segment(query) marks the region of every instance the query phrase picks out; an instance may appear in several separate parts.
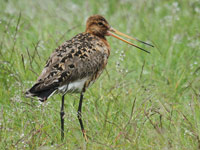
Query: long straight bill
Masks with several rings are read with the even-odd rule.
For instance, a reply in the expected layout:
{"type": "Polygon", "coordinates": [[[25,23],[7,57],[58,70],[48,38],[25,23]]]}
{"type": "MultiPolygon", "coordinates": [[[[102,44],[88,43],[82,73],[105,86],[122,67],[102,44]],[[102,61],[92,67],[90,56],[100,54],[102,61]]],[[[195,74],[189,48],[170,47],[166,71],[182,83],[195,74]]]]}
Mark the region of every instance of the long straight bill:
{"type": "MultiPolygon", "coordinates": [[[[120,40],[133,46],[145,52],[150,53],[150,52],[140,47],[139,47],[136,45],[118,36],[109,31],[108,32],[109,35],[114,37],[120,40]]],[[[111,31],[112,31],[112,30],[111,29],[111,31]]]]}
{"type": "Polygon", "coordinates": [[[148,43],[142,41],[133,37],[131,37],[113,28],[112,28],[109,30],[119,35],[126,37],[126,38],[134,40],[140,42],[149,46],[154,47],[154,46],[148,43]]]}

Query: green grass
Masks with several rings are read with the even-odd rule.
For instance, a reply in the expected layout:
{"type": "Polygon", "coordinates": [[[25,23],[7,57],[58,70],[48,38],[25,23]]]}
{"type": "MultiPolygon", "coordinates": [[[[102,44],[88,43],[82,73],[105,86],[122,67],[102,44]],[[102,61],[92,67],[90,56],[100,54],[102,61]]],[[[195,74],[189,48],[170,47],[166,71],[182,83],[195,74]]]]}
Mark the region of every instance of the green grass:
{"type": "Polygon", "coordinates": [[[0,0],[0,124],[0,149],[70,149],[92,149],[130,149],[147,150],[167,149],[176,150],[200,149],[200,27],[200,0],[174,0],[168,1],[154,0],[150,1],[144,0],[113,0],[97,2],[92,0],[82,1],[54,1],[0,0]],[[135,43],[151,51],[150,55],[111,37],[107,37],[112,49],[106,70],[92,87],[87,90],[83,104],[82,116],[87,134],[90,138],[87,144],[84,140],[76,115],[80,95],[67,95],[65,99],[65,140],[61,143],[60,136],[60,116],[59,116],[61,97],[57,94],[44,103],[25,98],[23,93],[35,82],[51,52],[58,46],[78,33],[84,32],[86,19],[92,14],[103,14],[113,27],[123,32],[154,44],[156,48],[150,48],[139,43],[135,43]]]}

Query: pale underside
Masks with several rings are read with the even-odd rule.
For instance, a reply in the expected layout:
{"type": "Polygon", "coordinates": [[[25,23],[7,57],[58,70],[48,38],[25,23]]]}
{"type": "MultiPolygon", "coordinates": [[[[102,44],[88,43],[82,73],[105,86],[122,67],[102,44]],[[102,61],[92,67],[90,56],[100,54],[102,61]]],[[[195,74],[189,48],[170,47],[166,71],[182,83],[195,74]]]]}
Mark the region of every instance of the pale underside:
{"type": "Polygon", "coordinates": [[[82,90],[86,81],[89,79],[87,78],[82,78],[84,79],[80,79],[75,81],[68,84],[63,85],[59,87],[58,88],[58,92],[63,94],[68,93],[80,93],[82,90]]]}

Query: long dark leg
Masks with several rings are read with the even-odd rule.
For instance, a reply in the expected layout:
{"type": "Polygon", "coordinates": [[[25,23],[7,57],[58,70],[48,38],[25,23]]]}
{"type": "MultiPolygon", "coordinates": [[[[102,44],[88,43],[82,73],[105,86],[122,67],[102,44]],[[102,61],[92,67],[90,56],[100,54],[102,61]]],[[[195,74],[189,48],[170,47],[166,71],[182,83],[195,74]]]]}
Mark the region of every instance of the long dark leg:
{"type": "Polygon", "coordinates": [[[83,135],[86,141],[87,141],[87,138],[86,133],[84,129],[83,123],[81,117],[82,117],[81,112],[82,105],[83,97],[83,92],[81,92],[79,104],[77,115],[81,128],[83,135]]]}
{"type": "Polygon", "coordinates": [[[61,139],[63,142],[64,136],[64,113],[65,115],[64,110],[64,94],[62,97],[61,109],[60,113],[61,121],[61,139]]]}

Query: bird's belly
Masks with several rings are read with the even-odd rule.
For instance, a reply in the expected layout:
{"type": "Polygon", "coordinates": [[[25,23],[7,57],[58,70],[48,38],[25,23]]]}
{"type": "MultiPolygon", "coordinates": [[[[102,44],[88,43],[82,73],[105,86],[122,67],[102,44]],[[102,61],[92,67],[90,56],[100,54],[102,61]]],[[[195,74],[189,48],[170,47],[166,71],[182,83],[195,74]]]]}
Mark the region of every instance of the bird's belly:
{"type": "Polygon", "coordinates": [[[84,79],[77,80],[73,82],[71,82],[67,84],[63,85],[58,88],[58,92],[63,93],[61,94],[70,93],[80,93],[82,90],[86,81],[89,79],[87,78],[82,78],[84,79]]]}

